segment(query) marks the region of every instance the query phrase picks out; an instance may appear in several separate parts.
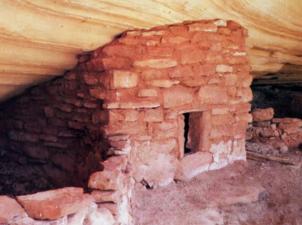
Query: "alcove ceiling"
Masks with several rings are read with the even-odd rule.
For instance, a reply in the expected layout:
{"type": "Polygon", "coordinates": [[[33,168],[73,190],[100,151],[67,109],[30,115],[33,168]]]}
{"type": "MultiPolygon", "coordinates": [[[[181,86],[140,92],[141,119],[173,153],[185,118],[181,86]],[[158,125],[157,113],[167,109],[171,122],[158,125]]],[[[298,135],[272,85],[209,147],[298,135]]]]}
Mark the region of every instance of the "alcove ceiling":
{"type": "Polygon", "coordinates": [[[234,0],[230,1],[220,0],[42,0],[0,0],[0,100],[2,101],[21,92],[28,87],[62,74],[66,70],[72,68],[76,62],[76,55],[84,51],[90,51],[110,41],[116,35],[128,29],[139,28],[148,28],[158,25],[175,23],[187,20],[195,20],[211,18],[233,19],[249,29],[248,47],[253,76],[261,83],[287,83],[302,84],[302,0],[234,0]]]}

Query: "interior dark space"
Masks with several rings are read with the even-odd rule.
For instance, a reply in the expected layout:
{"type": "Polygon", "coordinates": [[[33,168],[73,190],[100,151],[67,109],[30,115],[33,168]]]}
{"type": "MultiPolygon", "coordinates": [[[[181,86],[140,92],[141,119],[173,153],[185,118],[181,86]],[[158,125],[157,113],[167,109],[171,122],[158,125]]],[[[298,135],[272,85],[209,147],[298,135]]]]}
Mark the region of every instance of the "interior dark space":
{"type": "Polygon", "coordinates": [[[72,81],[69,74],[65,76],[30,89],[20,96],[14,98],[0,105],[0,195],[21,195],[70,186],[82,187],[86,188],[89,175],[93,172],[101,169],[100,161],[104,156],[102,149],[105,149],[101,134],[98,130],[99,119],[94,119],[94,123],[90,120],[97,111],[97,107],[102,103],[81,97],[76,97],[75,91],[81,91],[85,93],[85,88],[81,87],[81,82],[75,78],[72,81]]]}
{"type": "Polygon", "coordinates": [[[189,144],[189,135],[190,123],[189,125],[190,117],[190,113],[186,113],[182,114],[184,115],[184,125],[185,123],[184,130],[184,136],[185,140],[184,145],[184,153],[187,154],[193,153],[192,152],[192,150],[190,145],[189,144]]]}
{"type": "Polygon", "coordinates": [[[275,113],[275,117],[285,117],[302,118],[302,86],[293,84],[287,85],[286,84],[280,85],[259,85],[253,84],[251,87],[253,91],[252,109],[259,108],[265,108],[272,107],[275,113]]]}

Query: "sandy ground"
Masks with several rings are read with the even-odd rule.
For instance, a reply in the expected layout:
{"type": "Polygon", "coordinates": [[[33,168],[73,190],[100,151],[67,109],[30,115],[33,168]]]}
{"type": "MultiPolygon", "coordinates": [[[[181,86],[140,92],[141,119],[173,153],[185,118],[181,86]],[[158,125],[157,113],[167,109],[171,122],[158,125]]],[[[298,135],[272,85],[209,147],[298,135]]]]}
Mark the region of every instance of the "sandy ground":
{"type": "Polygon", "coordinates": [[[298,165],[294,166],[282,165],[276,162],[261,162],[257,161],[237,162],[227,167],[217,171],[212,171],[201,174],[190,181],[185,183],[182,182],[170,184],[169,186],[147,191],[143,186],[136,186],[133,203],[135,223],[137,225],[302,225],[302,152],[296,151],[292,151],[288,156],[295,159],[298,165]]]}

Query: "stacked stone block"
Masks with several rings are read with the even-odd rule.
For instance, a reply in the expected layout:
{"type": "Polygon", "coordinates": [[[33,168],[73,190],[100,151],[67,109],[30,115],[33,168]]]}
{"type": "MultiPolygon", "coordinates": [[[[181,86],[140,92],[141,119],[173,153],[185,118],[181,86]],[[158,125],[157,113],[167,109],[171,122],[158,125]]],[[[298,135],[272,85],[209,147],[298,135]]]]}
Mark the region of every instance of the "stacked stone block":
{"type": "Polygon", "coordinates": [[[87,84],[90,88],[91,95],[104,101],[103,107],[108,113],[108,124],[103,128],[109,140],[112,136],[118,143],[124,141],[124,135],[128,135],[127,140],[130,144],[126,151],[130,151],[129,161],[132,169],[132,175],[137,182],[147,182],[150,186],[165,185],[173,180],[177,167],[178,162],[183,158],[183,122],[182,113],[199,111],[203,113],[205,130],[202,138],[203,146],[200,150],[211,154],[211,160],[207,163],[206,170],[220,168],[237,159],[245,159],[245,131],[251,118],[249,114],[250,106],[249,101],[253,98],[250,86],[252,78],[249,74],[249,65],[247,60],[245,44],[246,31],[237,24],[231,21],[215,20],[210,21],[190,22],[168,26],[157,27],[150,30],[139,30],[125,32],[121,37],[106,46],[95,51],[90,61],[86,64],[88,72],[86,78],[87,84]]]}

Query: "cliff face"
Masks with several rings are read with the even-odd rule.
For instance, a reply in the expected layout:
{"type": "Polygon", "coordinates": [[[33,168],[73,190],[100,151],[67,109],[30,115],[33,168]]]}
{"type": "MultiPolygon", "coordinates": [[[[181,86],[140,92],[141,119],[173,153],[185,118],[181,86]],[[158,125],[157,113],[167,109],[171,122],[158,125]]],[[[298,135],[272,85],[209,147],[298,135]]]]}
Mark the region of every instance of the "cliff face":
{"type": "Polygon", "coordinates": [[[149,28],[157,25],[170,24],[187,20],[214,18],[231,19],[238,22],[249,30],[248,49],[253,75],[258,78],[268,74],[272,80],[262,79],[258,82],[278,83],[301,82],[302,62],[302,23],[300,19],[302,12],[302,2],[298,0],[287,1],[283,0],[250,1],[244,0],[225,1],[221,0],[187,1],[183,0],[175,1],[142,1],[138,0],[120,1],[97,1],[93,0],[79,1],[25,1],[19,2],[4,0],[0,2],[0,98],[3,100],[20,92],[27,87],[62,74],[64,70],[72,68],[76,62],[76,55],[84,51],[90,51],[109,42],[115,36],[126,30],[136,28],[149,28]]]}

